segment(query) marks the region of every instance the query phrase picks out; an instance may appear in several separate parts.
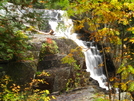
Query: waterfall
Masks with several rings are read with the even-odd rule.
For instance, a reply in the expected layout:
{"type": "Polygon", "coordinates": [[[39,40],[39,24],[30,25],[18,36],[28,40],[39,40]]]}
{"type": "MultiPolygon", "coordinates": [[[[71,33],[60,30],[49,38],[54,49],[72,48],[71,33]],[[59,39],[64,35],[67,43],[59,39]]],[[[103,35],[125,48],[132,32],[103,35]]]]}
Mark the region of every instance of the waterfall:
{"type": "MultiPolygon", "coordinates": [[[[51,10],[37,9],[29,8],[25,10],[21,10],[21,13],[20,10],[16,9],[16,14],[19,14],[17,15],[22,16],[22,13],[26,13],[28,9],[29,12],[37,11],[35,12],[43,12],[42,17],[42,18],[47,19],[48,19],[48,22],[51,27],[51,28],[54,32],[54,35],[57,36],[61,37],[65,37],[72,40],[77,43],[77,45],[81,47],[83,52],[85,56],[86,66],[87,67],[86,71],[89,72],[90,72],[90,77],[98,81],[100,87],[105,89],[108,90],[108,87],[106,85],[106,79],[107,79],[104,73],[103,72],[103,68],[100,64],[104,63],[103,62],[102,58],[98,49],[97,50],[97,46],[93,45],[93,42],[85,41],[81,40],[76,37],[78,37],[78,33],[74,33],[73,24],[72,20],[67,16],[67,12],[66,11],[58,10],[51,10]]],[[[13,4],[8,2],[6,6],[9,6],[8,10],[9,9],[11,9],[13,4]]],[[[6,11],[4,10],[0,10],[2,16],[6,15],[6,11]]],[[[11,12],[14,14],[15,14],[15,12],[11,12]]]]}
{"type": "Polygon", "coordinates": [[[93,79],[98,81],[100,87],[105,89],[108,90],[108,86],[106,84],[106,79],[107,79],[104,73],[103,72],[103,66],[100,64],[103,64],[102,56],[101,56],[99,51],[97,47],[93,45],[93,42],[85,41],[81,40],[76,37],[78,37],[78,33],[73,33],[73,24],[72,20],[68,18],[67,13],[66,11],[56,10],[52,10],[54,11],[46,11],[49,13],[46,13],[47,15],[50,19],[49,18],[49,23],[51,27],[54,32],[55,36],[64,37],[68,38],[72,40],[77,43],[77,45],[81,47],[83,52],[85,56],[86,66],[87,67],[86,71],[89,72],[90,72],[90,77],[93,78],[93,79]]]}

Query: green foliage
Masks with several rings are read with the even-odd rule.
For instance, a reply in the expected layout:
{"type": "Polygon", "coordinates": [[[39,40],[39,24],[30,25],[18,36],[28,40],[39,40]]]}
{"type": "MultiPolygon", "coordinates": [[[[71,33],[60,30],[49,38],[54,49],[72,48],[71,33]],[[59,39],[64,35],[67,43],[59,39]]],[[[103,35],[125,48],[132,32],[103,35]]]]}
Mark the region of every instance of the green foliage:
{"type": "Polygon", "coordinates": [[[69,78],[67,83],[66,86],[66,91],[70,90],[79,86],[80,84],[80,76],[78,75],[82,75],[78,72],[80,69],[79,67],[81,67],[76,64],[77,61],[74,59],[73,54],[74,53],[69,53],[68,55],[63,58],[61,59],[63,60],[61,60],[63,64],[68,64],[72,66],[73,66],[74,73],[73,71],[74,74],[72,78],[71,76],[70,80],[69,78]]]}
{"type": "Polygon", "coordinates": [[[40,1],[41,0],[7,0],[4,0],[0,1],[0,13],[1,11],[0,18],[0,61],[10,60],[14,59],[33,60],[33,57],[25,57],[24,59],[24,55],[31,46],[28,43],[29,37],[29,33],[32,32],[33,34],[33,29],[39,27],[40,30],[43,30],[46,22],[46,20],[42,19],[41,16],[42,16],[42,12],[34,12],[36,11],[30,12],[32,11],[27,10],[27,8],[29,9],[33,7],[33,5],[34,5],[40,1]],[[28,23],[30,27],[32,26],[32,28],[31,28],[27,28],[24,24],[28,23]],[[8,1],[11,2],[11,3],[6,2],[8,1]],[[25,13],[23,12],[22,11],[22,10],[26,12],[25,13]],[[11,4],[12,2],[14,4],[11,4]]]}
{"type": "Polygon", "coordinates": [[[42,48],[41,53],[46,55],[51,54],[55,54],[59,52],[57,44],[55,41],[49,38],[48,37],[46,42],[42,44],[42,48]]]}
{"type": "MultiPolygon", "coordinates": [[[[117,73],[120,73],[121,75],[122,80],[127,80],[129,81],[120,83],[121,87],[122,90],[125,91],[127,90],[133,92],[134,90],[133,86],[134,88],[134,80],[130,80],[128,79],[131,75],[133,78],[134,72],[134,68],[130,65],[125,66],[123,63],[118,69],[117,73]]],[[[119,87],[119,84],[118,85],[119,87]]]]}
{"type": "Polygon", "coordinates": [[[134,80],[132,83],[131,81],[128,87],[128,91],[133,92],[134,90],[134,80]]]}
{"type": "Polygon", "coordinates": [[[79,47],[74,48],[76,49],[71,49],[69,54],[65,56],[65,57],[61,59],[61,62],[64,64],[68,64],[73,67],[72,68],[73,73],[72,77],[69,78],[67,83],[66,86],[66,91],[68,91],[81,86],[84,86],[85,81],[86,83],[84,76],[82,76],[86,73],[82,71],[80,67],[81,66],[77,64],[77,62],[76,58],[79,57],[83,57],[81,50],[81,48],[79,47]],[[77,53],[77,57],[75,57],[76,55],[77,53]]]}
{"type": "Polygon", "coordinates": [[[73,54],[69,53],[71,54],[69,54],[63,58],[62,57],[62,61],[61,59],[62,63],[67,63],[74,66],[75,64],[76,66],[76,60],[74,58],[73,56],[72,58],[73,54]]]}
{"type": "Polygon", "coordinates": [[[20,56],[20,58],[23,53],[24,55],[24,53],[29,47],[29,45],[27,43],[28,37],[25,33],[24,31],[23,33],[23,27],[22,25],[18,23],[14,23],[13,21],[9,21],[9,18],[5,17],[0,17],[2,19],[3,19],[0,23],[0,32],[1,30],[0,39],[0,47],[1,45],[0,49],[0,51],[1,49],[0,54],[1,59],[0,57],[1,62],[3,60],[9,60],[13,58],[13,57],[17,57],[20,56]],[[14,26],[17,26],[21,28],[21,30],[18,28],[14,26]]]}
{"type": "Polygon", "coordinates": [[[42,4],[43,2],[45,6],[45,8],[52,9],[59,9],[57,10],[61,9],[65,9],[64,8],[69,6],[69,0],[42,0],[42,4]]]}

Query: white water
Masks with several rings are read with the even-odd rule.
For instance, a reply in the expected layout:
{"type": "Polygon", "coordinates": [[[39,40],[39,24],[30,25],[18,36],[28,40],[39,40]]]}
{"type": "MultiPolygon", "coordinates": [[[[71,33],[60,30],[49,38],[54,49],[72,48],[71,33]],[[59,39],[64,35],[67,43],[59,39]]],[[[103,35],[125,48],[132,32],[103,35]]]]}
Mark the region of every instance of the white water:
{"type": "Polygon", "coordinates": [[[64,37],[71,39],[79,45],[82,49],[85,56],[86,66],[87,67],[86,71],[89,72],[90,72],[90,77],[93,78],[93,79],[98,81],[100,87],[105,89],[108,90],[108,87],[106,85],[106,79],[107,79],[103,72],[103,67],[98,65],[103,64],[102,58],[99,51],[96,46],[93,45],[93,42],[88,42],[81,40],[80,41],[77,37],[78,35],[77,33],[73,33],[73,24],[72,20],[68,18],[67,13],[64,11],[56,10],[50,11],[51,12],[49,19],[50,17],[49,23],[51,27],[54,32],[55,36],[64,37]],[[54,17],[52,13],[55,13],[55,15],[54,17]],[[60,16],[62,18],[59,18],[59,14],[60,16]],[[58,26],[60,24],[63,26],[58,26]],[[60,30],[57,30],[58,29],[60,30]]]}

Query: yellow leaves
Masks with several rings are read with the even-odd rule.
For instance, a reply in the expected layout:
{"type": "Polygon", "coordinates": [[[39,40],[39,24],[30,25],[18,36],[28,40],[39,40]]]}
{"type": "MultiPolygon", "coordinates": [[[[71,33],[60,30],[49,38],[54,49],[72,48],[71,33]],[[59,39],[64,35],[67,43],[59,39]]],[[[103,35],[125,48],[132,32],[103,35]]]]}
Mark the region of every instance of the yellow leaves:
{"type": "Polygon", "coordinates": [[[121,83],[121,89],[125,91],[126,89],[127,91],[127,84],[125,83],[121,83]]]}
{"type": "Polygon", "coordinates": [[[131,31],[133,35],[134,33],[134,27],[131,27],[127,29],[127,31],[131,31]]]}
{"type": "MultiPolygon", "coordinates": [[[[134,33],[134,27],[131,27],[127,29],[127,31],[131,31],[133,35],[134,33]]],[[[129,43],[130,41],[133,45],[134,41],[134,37],[132,37],[129,39],[129,43]]]]}
{"type": "Polygon", "coordinates": [[[111,51],[111,47],[105,47],[104,50],[105,48],[105,52],[109,53],[111,51]]]}
{"type": "Polygon", "coordinates": [[[126,89],[127,91],[127,84],[126,83],[122,83],[121,85],[121,89],[125,91],[126,89]]]}
{"type": "MultiPolygon", "coordinates": [[[[128,80],[130,81],[120,83],[122,91],[123,90],[124,91],[129,89],[131,87],[127,85],[133,84],[132,83],[134,81],[128,80]]],[[[134,91],[134,88],[131,86],[132,87],[131,90],[133,89],[134,91]]],[[[133,86],[134,86],[134,85],[133,85],[133,86]]]]}
{"type": "Polygon", "coordinates": [[[134,43],[134,38],[131,38],[129,41],[129,42],[134,43]]]}
{"type": "Polygon", "coordinates": [[[13,86],[9,87],[13,89],[11,90],[14,92],[19,92],[20,90],[20,86],[19,86],[15,84],[13,84],[13,86]]]}
{"type": "Polygon", "coordinates": [[[46,94],[50,94],[48,90],[45,90],[46,94]]]}
{"type": "Polygon", "coordinates": [[[73,55],[74,54],[70,53],[69,52],[68,57],[72,57],[73,55]]]}
{"type": "Polygon", "coordinates": [[[48,72],[44,71],[42,72],[40,73],[42,74],[37,75],[41,77],[42,76],[50,76],[50,74],[48,72]]]}
{"type": "Polygon", "coordinates": [[[113,4],[118,2],[118,0],[111,0],[111,4],[112,2],[113,4]]]}
{"type": "Polygon", "coordinates": [[[124,4],[124,8],[125,7],[129,8],[129,10],[134,10],[134,3],[129,3],[125,2],[124,4]]]}
{"type": "Polygon", "coordinates": [[[43,0],[39,1],[39,3],[46,3],[48,1],[41,1],[43,0]]]}
{"type": "Polygon", "coordinates": [[[117,36],[111,36],[110,38],[109,36],[110,43],[118,45],[122,44],[121,43],[121,39],[117,36]]]}
{"type": "Polygon", "coordinates": [[[101,36],[106,36],[106,35],[109,31],[109,29],[105,27],[103,29],[99,30],[98,31],[101,36]]]}
{"type": "Polygon", "coordinates": [[[88,0],[83,0],[80,2],[88,2],[88,0]]]}
{"type": "Polygon", "coordinates": [[[117,1],[119,0],[111,0],[111,2],[110,3],[115,6],[113,7],[119,10],[123,7],[121,6],[120,2],[117,1]]]}
{"type": "Polygon", "coordinates": [[[126,70],[126,67],[124,66],[122,66],[118,68],[117,73],[121,73],[122,71],[126,70]]]}
{"type": "Polygon", "coordinates": [[[111,76],[110,81],[119,81],[121,80],[116,77],[112,77],[111,76]]]}
{"type": "Polygon", "coordinates": [[[104,11],[102,10],[104,9],[100,9],[98,6],[98,10],[97,8],[95,12],[94,10],[94,14],[97,15],[102,15],[104,11]]]}
{"type": "Polygon", "coordinates": [[[71,49],[70,52],[72,53],[78,51],[75,49],[71,49]]]}
{"type": "Polygon", "coordinates": [[[111,35],[113,36],[116,35],[120,35],[119,31],[115,30],[117,29],[108,28],[104,27],[103,29],[97,31],[100,33],[100,34],[104,36],[108,35],[112,36],[111,35]]]}
{"type": "Polygon", "coordinates": [[[116,82],[114,83],[114,87],[117,88],[119,88],[119,85],[123,91],[129,90],[127,91],[134,91],[134,81],[128,80],[130,81],[124,82],[120,82],[122,83],[116,82]]]}
{"type": "Polygon", "coordinates": [[[80,20],[76,20],[75,22],[76,24],[75,29],[78,30],[82,29],[84,27],[85,19],[81,20],[80,22],[80,20]]]}
{"type": "Polygon", "coordinates": [[[125,38],[124,40],[123,38],[123,41],[127,41],[128,39],[129,38],[125,38]]]}
{"type": "Polygon", "coordinates": [[[114,31],[115,35],[120,35],[120,32],[116,30],[114,31]]]}
{"type": "Polygon", "coordinates": [[[52,99],[56,99],[53,95],[52,98],[52,99]]]}
{"type": "Polygon", "coordinates": [[[122,71],[121,75],[122,79],[126,79],[128,77],[129,73],[127,70],[123,70],[125,71],[122,71]]]}
{"type": "Polygon", "coordinates": [[[78,26],[77,27],[78,30],[83,28],[84,26],[81,24],[78,26]]]}
{"type": "Polygon", "coordinates": [[[61,60],[63,64],[66,63],[70,64],[71,65],[75,63],[76,63],[76,61],[72,56],[72,54],[70,54],[68,55],[61,59],[61,60]]]}
{"type": "Polygon", "coordinates": [[[120,5],[116,5],[116,7],[119,11],[122,7],[120,5]]]}
{"type": "Polygon", "coordinates": [[[134,31],[134,27],[131,27],[126,30],[128,31],[134,31]]]}
{"type": "Polygon", "coordinates": [[[103,4],[102,2],[101,8],[105,10],[105,11],[109,11],[109,5],[108,4],[104,2],[103,4]]]}
{"type": "Polygon", "coordinates": [[[125,25],[129,24],[129,22],[127,18],[120,18],[118,22],[119,23],[123,23],[121,24],[125,25]]]}
{"type": "MultiPolygon", "coordinates": [[[[92,36],[96,38],[95,42],[96,41],[99,42],[97,41],[102,41],[102,40],[106,42],[109,42],[113,44],[120,45],[121,44],[121,40],[119,36],[120,34],[120,32],[119,31],[115,29],[103,27],[105,28],[98,30],[98,32],[92,33],[92,36]]],[[[109,50],[108,49],[108,51],[109,51],[109,50]]]]}
{"type": "Polygon", "coordinates": [[[111,78],[110,79],[111,82],[115,80],[113,77],[111,78]]]}
{"type": "Polygon", "coordinates": [[[91,24],[90,25],[89,30],[94,31],[99,27],[99,25],[91,24]]]}
{"type": "Polygon", "coordinates": [[[78,47],[75,48],[70,50],[70,53],[74,54],[72,53],[76,52],[81,52],[82,50],[82,48],[78,46],[78,47]]]}
{"type": "Polygon", "coordinates": [[[115,82],[113,86],[116,88],[119,88],[117,87],[121,84],[117,82],[116,83],[115,82]]]}
{"type": "Polygon", "coordinates": [[[108,34],[108,35],[112,35],[113,37],[114,33],[114,29],[110,28],[108,34]]]}
{"type": "Polygon", "coordinates": [[[132,55],[125,55],[124,58],[128,58],[127,59],[132,57],[130,56],[132,55]]]}
{"type": "Polygon", "coordinates": [[[98,65],[99,68],[105,65],[102,63],[98,65]]]}
{"type": "MultiPolygon", "coordinates": [[[[121,76],[122,80],[125,79],[127,79],[130,74],[134,74],[134,69],[131,65],[127,65],[127,66],[122,65],[118,68],[117,72],[118,73],[116,74],[121,73],[121,76]]],[[[129,83],[129,82],[130,81],[126,82],[129,83]]],[[[124,84],[123,86],[125,86],[124,84]]],[[[125,88],[124,87],[124,89],[125,89],[125,88]]]]}
{"type": "Polygon", "coordinates": [[[23,38],[26,38],[27,40],[28,37],[23,31],[19,30],[16,32],[16,36],[23,38]]]}

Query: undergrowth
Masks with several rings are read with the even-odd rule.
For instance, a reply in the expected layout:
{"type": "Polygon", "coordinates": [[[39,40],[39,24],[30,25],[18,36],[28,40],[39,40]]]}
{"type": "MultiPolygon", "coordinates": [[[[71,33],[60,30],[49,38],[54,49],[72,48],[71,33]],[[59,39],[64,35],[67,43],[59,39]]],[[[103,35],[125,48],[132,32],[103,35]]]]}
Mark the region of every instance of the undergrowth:
{"type": "MultiPolygon", "coordinates": [[[[43,80],[37,79],[33,79],[31,83],[30,82],[29,87],[27,87],[23,90],[22,91],[20,86],[13,83],[11,84],[12,81],[10,77],[11,76],[5,75],[0,79],[0,100],[3,101],[50,101],[51,99],[55,99],[55,97],[53,96],[49,96],[49,94],[50,94],[48,90],[32,89],[32,84],[36,82],[37,83],[41,82],[44,83],[42,82],[47,83],[43,80]]],[[[47,76],[48,74],[44,72],[39,75],[45,75],[47,76]]]]}

